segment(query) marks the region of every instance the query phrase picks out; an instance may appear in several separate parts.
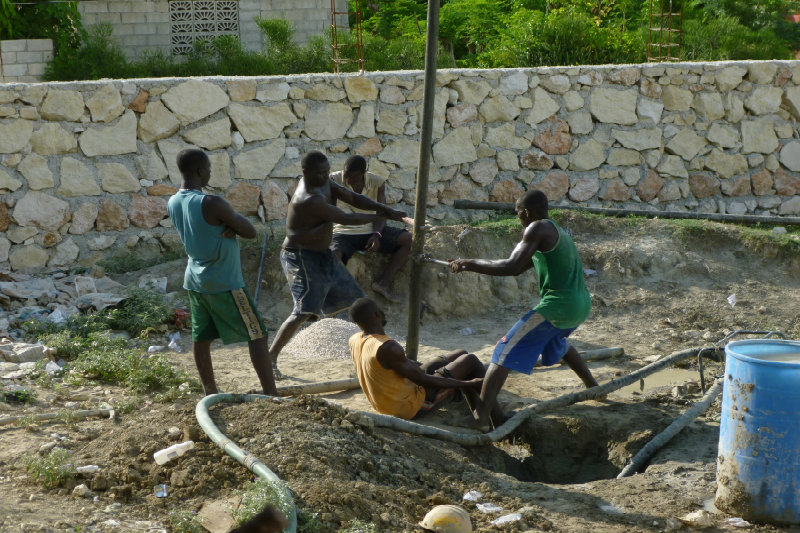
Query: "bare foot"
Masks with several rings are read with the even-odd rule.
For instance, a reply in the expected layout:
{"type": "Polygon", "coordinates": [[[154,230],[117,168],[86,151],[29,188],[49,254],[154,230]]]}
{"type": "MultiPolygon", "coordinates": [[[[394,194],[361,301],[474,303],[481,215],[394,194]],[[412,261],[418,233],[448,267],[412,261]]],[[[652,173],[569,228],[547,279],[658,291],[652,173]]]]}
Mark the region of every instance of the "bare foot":
{"type": "Polygon", "coordinates": [[[388,300],[393,303],[398,303],[402,300],[396,295],[388,288],[387,288],[376,281],[372,283],[371,288],[376,292],[384,297],[388,300]]]}

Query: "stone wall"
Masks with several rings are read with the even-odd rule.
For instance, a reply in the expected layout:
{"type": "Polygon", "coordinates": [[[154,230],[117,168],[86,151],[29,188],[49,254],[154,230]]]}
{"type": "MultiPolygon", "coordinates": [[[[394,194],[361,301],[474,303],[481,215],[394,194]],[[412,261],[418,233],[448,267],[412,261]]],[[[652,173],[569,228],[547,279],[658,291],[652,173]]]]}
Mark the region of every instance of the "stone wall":
{"type": "MultiPolygon", "coordinates": [[[[281,226],[304,152],[317,148],[328,154],[335,170],[354,152],[368,157],[371,171],[387,178],[387,200],[412,212],[423,89],[422,72],[390,72],[355,75],[304,75],[257,78],[152,79],[71,83],[0,85],[0,155],[0,267],[16,270],[91,264],[110,253],[153,247],[181,249],[166,213],[166,200],[180,182],[174,156],[184,147],[195,146],[208,150],[212,163],[211,189],[226,196],[239,212],[281,226]]],[[[800,146],[796,119],[800,114],[800,62],[751,62],[492,70],[445,70],[438,72],[429,194],[429,218],[450,223],[466,215],[451,208],[455,199],[512,201],[529,186],[543,189],[553,203],[663,210],[790,215],[800,214],[800,146]]]]}
{"type": "MultiPolygon", "coordinates": [[[[53,57],[53,43],[51,39],[20,39],[16,40],[0,40],[0,56],[2,60],[0,68],[0,82],[34,82],[42,80],[46,65],[53,57]]],[[[5,116],[0,108],[0,117],[5,116]]]]}
{"type": "MultiPolygon", "coordinates": [[[[330,25],[331,17],[331,3],[327,0],[85,0],[77,3],[85,28],[104,22],[112,26],[114,35],[130,57],[136,57],[148,50],[160,50],[166,53],[181,52],[190,48],[194,38],[229,34],[238,35],[247,50],[261,50],[264,45],[262,35],[255,22],[255,17],[288,19],[296,29],[295,40],[299,43],[306,43],[310,37],[323,34],[330,25]]],[[[346,0],[337,0],[337,11],[347,10],[346,0]]],[[[340,17],[336,23],[347,27],[347,17],[340,17]]]]}

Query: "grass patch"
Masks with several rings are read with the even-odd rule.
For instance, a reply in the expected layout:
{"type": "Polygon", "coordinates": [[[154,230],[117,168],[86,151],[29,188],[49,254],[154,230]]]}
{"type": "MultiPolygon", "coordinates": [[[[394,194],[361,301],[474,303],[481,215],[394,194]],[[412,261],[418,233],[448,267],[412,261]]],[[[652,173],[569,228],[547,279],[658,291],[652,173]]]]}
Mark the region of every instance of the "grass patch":
{"type": "Polygon", "coordinates": [[[73,315],[60,325],[51,322],[31,320],[21,325],[27,334],[32,337],[59,336],[51,341],[59,345],[59,355],[68,357],[85,349],[90,335],[111,330],[124,330],[134,337],[139,336],[144,332],[166,330],[166,325],[173,320],[173,306],[168,303],[162,294],[151,290],[131,287],[126,290],[126,299],[114,308],[108,308],[94,313],[73,315]]]}
{"type": "MultiPolygon", "coordinates": [[[[286,484],[267,481],[259,478],[255,481],[246,484],[242,493],[242,499],[239,507],[233,511],[232,516],[238,526],[249,520],[269,505],[276,507],[289,517],[291,513],[293,505],[289,495],[289,490],[286,484]]],[[[298,531],[302,531],[298,527],[298,531]]]]}
{"type": "Polygon", "coordinates": [[[516,216],[498,216],[472,223],[471,226],[484,229],[494,234],[502,236],[521,232],[523,228],[519,220],[516,216]]]}
{"type": "Polygon", "coordinates": [[[67,481],[74,478],[76,473],[76,466],[69,451],[62,448],[55,448],[49,454],[44,456],[32,455],[26,455],[21,459],[32,479],[46,488],[52,488],[61,486],[67,481]]]}
{"type": "Polygon", "coordinates": [[[318,513],[309,511],[304,509],[299,509],[297,512],[297,533],[315,533],[321,531],[322,527],[322,524],[319,518],[318,513]]]}
{"type": "Polygon", "coordinates": [[[21,428],[31,432],[37,432],[39,429],[39,420],[33,414],[29,414],[13,422],[13,427],[21,428]]]}
{"type": "Polygon", "coordinates": [[[376,533],[377,531],[375,523],[355,519],[349,523],[347,528],[340,529],[337,533],[376,533]]]}
{"type": "MultiPolygon", "coordinates": [[[[92,334],[92,346],[80,353],[71,363],[72,368],[77,371],[86,379],[125,386],[136,393],[157,392],[174,388],[187,381],[191,383],[193,379],[186,373],[173,367],[167,358],[162,354],[147,355],[142,347],[130,347],[128,341],[118,338],[111,338],[104,334],[92,334]]],[[[195,391],[200,389],[195,385],[195,391]]]]}
{"type": "Polygon", "coordinates": [[[120,274],[139,270],[178,259],[185,258],[185,254],[180,251],[167,251],[159,255],[147,258],[142,258],[140,254],[129,252],[120,255],[107,258],[97,262],[107,273],[120,274]]]}
{"type": "Polygon", "coordinates": [[[28,404],[36,402],[37,397],[35,391],[26,388],[10,390],[4,390],[0,385],[0,400],[9,403],[28,404]]]}
{"type": "MultiPolygon", "coordinates": [[[[122,385],[138,393],[171,391],[186,382],[190,383],[189,390],[199,390],[199,384],[185,372],[175,369],[163,354],[147,355],[142,343],[111,335],[111,330],[125,330],[133,337],[145,337],[152,331],[168,331],[167,323],[173,319],[173,310],[161,294],[146,289],[132,288],[127,291],[127,298],[116,307],[85,315],[74,315],[61,324],[33,321],[26,322],[23,326],[29,337],[35,337],[44,344],[55,349],[59,357],[64,358],[69,365],[64,377],[65,382],[76,382],[91,380],[122,385]]],[[[174,399],[180,395],[180,391],[165,395],[166,400],[174,399]]],[[[46,372],[40,371],[44,382],[46,372]]]]}
{"type": "Polygon", "coordinates": [[[171,533],[205,533],[207,530],[199,523],[197,515],[190,511],[184,511],[177,510],[175,511],[171,511],[168,517],[168,521],[171,533]]]}

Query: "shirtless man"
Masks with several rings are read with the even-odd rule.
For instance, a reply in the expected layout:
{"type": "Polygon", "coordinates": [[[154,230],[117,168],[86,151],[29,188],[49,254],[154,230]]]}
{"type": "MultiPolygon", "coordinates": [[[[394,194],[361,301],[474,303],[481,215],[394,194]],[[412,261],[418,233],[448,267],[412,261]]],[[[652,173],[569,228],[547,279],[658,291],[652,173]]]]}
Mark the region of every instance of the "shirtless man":
{"type": "Polygon", "coordinates": [[[303,175],[288,207],[286,226],[286,237],[283,242],[280,258],[294,301],[293,311],[280,327],[270,348],[270,353],[274,374],[278,380],[282,377],[277,368],[277,358],[283,348],[298,330],[307,320],[347,310],[355,300],[366,296],[345,266],[329,248],[332,240],[333,224],[352,225],[369,224],[385,218],[400,221],[406,218],[405,214],[354,192],[329,180],[330,164],[326,156],[318,151],[311,151],[304,156],[301,163],[303,175]],[[346,213],[335,206],[338,200],[363,210],[370,210],[376,213],[346,213]]]}

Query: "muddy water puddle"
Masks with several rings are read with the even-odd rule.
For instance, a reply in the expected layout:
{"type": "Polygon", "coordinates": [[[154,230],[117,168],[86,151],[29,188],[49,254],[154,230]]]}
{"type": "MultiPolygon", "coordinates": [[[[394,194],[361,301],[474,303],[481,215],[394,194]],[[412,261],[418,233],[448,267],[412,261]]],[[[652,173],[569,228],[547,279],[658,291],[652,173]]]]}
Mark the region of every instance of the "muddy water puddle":
{"type": "Polygon", "coordinates": [[[646,377],[642,380],[622,388],[610,394],[612,396],[620,396],[628,398],[634,396],[646,393],[659,388],[666,387],[682,386],[691,383],[695,383],[699,382],[699,372],[695,370],[675,368],[667,368],[656,372],[646,377]]]}

